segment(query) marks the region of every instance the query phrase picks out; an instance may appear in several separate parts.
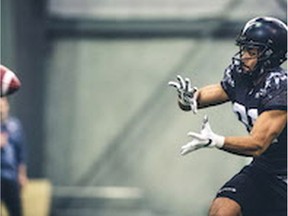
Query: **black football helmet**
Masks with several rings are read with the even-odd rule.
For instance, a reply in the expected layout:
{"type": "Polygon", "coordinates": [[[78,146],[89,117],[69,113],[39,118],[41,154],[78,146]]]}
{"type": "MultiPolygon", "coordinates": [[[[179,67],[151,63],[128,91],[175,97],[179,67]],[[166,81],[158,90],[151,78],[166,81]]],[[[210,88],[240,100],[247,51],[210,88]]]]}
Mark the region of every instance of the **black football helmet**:
{"type": "MultiPolygon", "coordinates": [[[[264,68],[271,68],[279,66],[286,61],[287,57],[287,25],[283,22],[278,19],[270,17],[257,17],[248,21],[240,33],[236,40],[236,45],[240,47],[240,51],[238,55],[243,49],[256,48],[259,50],[260,54],[258,58],[258,62],[255,68],[258,71],[264,68]]],[[[238,61],[242,62],[238,57],[238,61]]]]}

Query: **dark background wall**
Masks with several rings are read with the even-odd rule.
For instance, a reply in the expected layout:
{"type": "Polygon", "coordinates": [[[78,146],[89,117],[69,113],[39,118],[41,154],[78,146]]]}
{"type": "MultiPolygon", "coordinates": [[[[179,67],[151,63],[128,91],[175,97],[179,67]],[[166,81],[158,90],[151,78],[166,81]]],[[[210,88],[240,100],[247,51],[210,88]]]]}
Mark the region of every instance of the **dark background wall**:
{"type": "Polygon", "coordinates": [[[27,135],[27,139],[29,143],[29,175],[32,177],[43,177],[43,165],[45,158],[43,153],[45,149],[43,140],[45,139],[43,131],[43,92],[45,92],[45,58],[48,47],[45,35],[45,31],[47,19],[46,0],[29,0],[25,1],[5,0],[1,0],[1,63],[8,66],[18,74],[22,82],[22,88],[17,95],[10,98],[13,103],[12,108],[22,121],[27,135]]]}

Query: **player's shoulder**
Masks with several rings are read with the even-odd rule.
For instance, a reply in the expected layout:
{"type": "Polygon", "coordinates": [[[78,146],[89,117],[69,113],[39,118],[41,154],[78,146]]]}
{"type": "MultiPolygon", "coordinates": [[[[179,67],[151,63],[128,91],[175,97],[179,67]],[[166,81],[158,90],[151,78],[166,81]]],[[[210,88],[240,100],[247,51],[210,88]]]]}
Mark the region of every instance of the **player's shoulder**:
{"type": "Polygon", "coordinates": [[[267,71],[268,73],[267,72],[268,76],[266,77],[269,79],[274,78],[278,77],[277,78],[287,79],[287,70],[283,69],[285,68],[278,67],[274,67],[276,68],[273,68],[267,71]]]}
{"type": "Polygon", "coordinates": [[[262,86],[259,91],[256,95],[256,97],[259,97],[260,96],[264,98],[266,97],[271,98],[277,96],[285,96],[283,95],[287,94],[287,71],[281,68],[276,68],[268,71],[267,70],[263,84],[261,84],[262,86]]]}
{"type": "Polygon", "coordinates": [[[242,73],[241,65],[238,63],[232,62],[232,63],[227,66],[229,67],[226,67],[224,71],[224,75],[225,77],[229,77],[231,79],[238,79],[242,76],[239,75],[242,73]]]}
{"type": "Polygon", "coordinates": [[[228,84],[233,87],[235,87],[235,81],[238,77],[239,71],[239,66],[236,65],[232,63],[233,64],[227,65],[229,66],[225,68],[224,73],[224,77],[222,81],[223,82],[228,84]]]}
{"type": "Polygon", "coordinates": [[[268,71],[266,76],[265,79],[265,87],[268,88],[277,88],[277,89],[281,87],[286,87],[287,89],[287,70],[284,69],[280,67],[276,67],[278,68],[274,68],[268,71]]]}

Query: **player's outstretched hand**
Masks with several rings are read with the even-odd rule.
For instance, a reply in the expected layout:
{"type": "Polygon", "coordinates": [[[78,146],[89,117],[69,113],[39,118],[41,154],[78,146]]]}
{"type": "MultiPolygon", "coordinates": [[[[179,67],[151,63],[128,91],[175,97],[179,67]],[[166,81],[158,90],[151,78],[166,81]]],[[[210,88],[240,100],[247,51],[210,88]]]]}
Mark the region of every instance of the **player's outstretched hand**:
{"type": "Polygon", "coordinates": [[[194,94],[197,92],[197,88],[196,87],[192,87],[191,82],[189,78],[185,78],[185,80],[182,76],[178,75],[177,76],[177,81],[172,81],[168,82],[168,85],[173,87],[177,89],[179,102],[184,105],[186,106],[190,106],[194,114],[198,113],[197,112],[197,94],[194,94]]]}
{"type": "Polygon", "coordinates": [[[213,132],[208,121],[208,116],[207,118],[206,114],[203,120],[202,128],[200,133],[190,132],[189,131],[188,136],[192,138],[192,140],[186,144],[181,147],[180,155],[185,155],[189,153],[198,149],[208,147],[212,148],[213,147],[222,148],[224,144],[224,137],[216,134],[213,132]]]}

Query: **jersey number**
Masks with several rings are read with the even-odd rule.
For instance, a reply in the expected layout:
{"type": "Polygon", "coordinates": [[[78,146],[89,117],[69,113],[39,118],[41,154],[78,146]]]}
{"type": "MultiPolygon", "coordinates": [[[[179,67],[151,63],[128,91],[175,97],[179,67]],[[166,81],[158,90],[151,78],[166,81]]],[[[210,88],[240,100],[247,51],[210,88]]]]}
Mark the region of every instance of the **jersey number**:
{"type": "Polygon", "coordinates": [[[249,132],[252,128],[258,116],[258,112],[257,109],[249,109],[247,110],[243,105],[236,102],[233,105],[233,111],[237,114],[238,118],[246,127],[249,132]]]}

